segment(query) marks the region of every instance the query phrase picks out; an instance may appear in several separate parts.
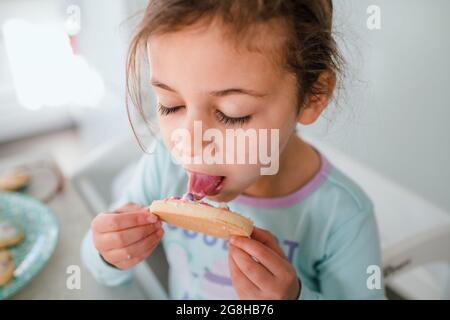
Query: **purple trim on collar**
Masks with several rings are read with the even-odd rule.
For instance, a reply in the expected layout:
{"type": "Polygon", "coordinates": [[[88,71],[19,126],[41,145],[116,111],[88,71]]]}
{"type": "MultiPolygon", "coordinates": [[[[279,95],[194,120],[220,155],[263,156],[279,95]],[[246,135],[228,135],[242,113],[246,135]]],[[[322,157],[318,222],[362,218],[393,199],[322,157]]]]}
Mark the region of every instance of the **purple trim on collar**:
{"type": "Polygon", "coordinates": [[[319,154],[321,161],[321,165],[320,169],[316,175],[306,184],[296,191],[286,196],[274,197],[264,198],[266,197],[256,197],[244,195],[239,195],[234,201],[241,204],[253,207],[260,208],[265,208],[269,209],[276,208],[283,208],[291,206],[299,202],[308,196],[316,190],[327,178],[331,170],[331,166],[328,160],[320,153],[319,154]]]}

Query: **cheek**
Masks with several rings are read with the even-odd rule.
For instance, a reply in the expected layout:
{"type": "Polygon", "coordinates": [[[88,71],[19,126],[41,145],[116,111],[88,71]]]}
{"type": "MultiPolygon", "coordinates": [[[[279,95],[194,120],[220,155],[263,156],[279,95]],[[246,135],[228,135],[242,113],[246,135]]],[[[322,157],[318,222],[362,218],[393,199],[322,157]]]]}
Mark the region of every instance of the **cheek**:
{"type": "Polygon", "coordinates": [[[160,130],[161,136],[165,145],[167,149],[171,152],[172,156],[176,157],[177,153],[173,153],[178,149],[174,146],[176,146],[176,140],[175,142],[172,136],[173,130],[171,127],[162,125],[161,127],[160,125],[160,130]]]}
{"type": "Polygon", "coordinates": [[[272,152],[276,152],[276,145],[278,145],[278,151],[280,152],[295,132],[297,122],[294,112],[286,112],[283,114],[279,114],[282,112],[274,112],[273,114],[271,109],[258,124],[258,132],[261,129],[265,130],[266,135],[262,136],[258,133],[259,146],[265,147],[262,150],[258,149],[258,160],[262,152],[265,155],[270,156],[272,152]],[[272,139],[277,139],[273,141],[272,139]]]}
{"type": "MultiPolygon", "coordinates": [[[[295,129],[297,124],[297,120],[296,113],[294,108],[290,106],[286,106],[286,112],[280,112],[277,114],[273,114],[273,128],[278,129],[279,135],[279,150],[283,149],[288,140],[291,138],[292,134],[295,134],[295,129]]],[[[267,147],[270,148],[270,146],[267,147]]]]}
{"type": "Polygon", "coordinates": [[[164,142],[165,142],[166,146],[171,147],[173,147],[174,144],[173,137],[172,137],[177,128],[179,127],[176,120],[173,116],[159,116],[159,126],[160,132],[164,142]]]}
{"type": "Polygon", "coordinates": [[[289,120],[284,127],[280,128],[279,135],[279,150],[280,154],[281,152],[284,148],[289,140],[293,134],[297,134],[295,132],[296,125],[297,123],[295,119],[293,120],[289,120]]]}

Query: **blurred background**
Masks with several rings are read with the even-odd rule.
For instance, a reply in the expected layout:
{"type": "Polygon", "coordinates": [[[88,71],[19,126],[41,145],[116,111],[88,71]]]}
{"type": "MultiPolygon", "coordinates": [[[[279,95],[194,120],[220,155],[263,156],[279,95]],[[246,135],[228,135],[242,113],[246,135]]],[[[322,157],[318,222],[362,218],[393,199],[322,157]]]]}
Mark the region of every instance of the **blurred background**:
{"type": "MultiPolygon", "coordinates": [[[[450,63],[448,56],[450,41],[447,32],[450,28],[450,2],[445,0],[370,0],[335,0],[335,28],[337,39],[347,61],[347,68],[343,88],[320,121],[312,126],[298,128],[301,133],[360,183],[374,199],[382,235],[385,270],[390,277],[388,282],[390,298],[419,299],[450,299],[450,273],[449,269],[450,171],[450,129],[447,123],[450,118],[450,106],[448,100],[450,63]],[[378,28],[370,28],[367,23],[371,16],[378,13],[380,19],[378,28]]],[[[75,207],[73,221],[80,221],[79,231],[70,230],[79,241],[93,214],[106,207],[120,190],[140,152],[133,138],[125,110],[125,60],[130,37],[138,19],[130,17],[146,7],[147,0],[91,0],[0,0],[0,160],[9,166],[42,155],[53,160],[60,169],[69,188],[73,185],[74,194],[56,204],[49,203],[60,222],[69,218],[58,211],[70,204],[75,207]]],[[[62,285],[46,295],[23,294],[22,298],[77,298],[108,297],[107,291],[90,284],[78,294],[57,291],[64,289],[62,285]]],[[[66,256],[78,255],[78,246],[59,236],[67,252],[58,246],[54,259],[61,259],[59,267],[72,260],[66,256]]],[[[123,288],[123,294],[128,297],[130,290],[137,290],[134,297],[149,290],[141,287],[123,288]]],[[[149,263],[157,277],[164,277],[164,266],[149,263]]],[[[39,281],[31,284],[39,288],[39,281]]]]}

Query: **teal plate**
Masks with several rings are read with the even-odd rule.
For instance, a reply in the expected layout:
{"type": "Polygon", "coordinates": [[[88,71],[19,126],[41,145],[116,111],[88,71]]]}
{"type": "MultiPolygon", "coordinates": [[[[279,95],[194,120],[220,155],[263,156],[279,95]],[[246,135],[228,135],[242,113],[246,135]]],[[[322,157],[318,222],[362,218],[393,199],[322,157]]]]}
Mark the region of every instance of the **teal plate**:
{"type": "Polygon", "coordinates": [[[16,293],[32,280],[45,265],[54,252],[58,238],[58,224],[55,216],[50,209],[42,203],[28,196],[17,193],[8,193],[0,192],[0,220],[9,220],[23,229],[25,237],[22,242],[10,248],[16,268],[21,264],[34,247],[33,254],[27,259],[31,259],[21,271],[19,275],[0,288],[0,300],[5,299],[16,293]]]}

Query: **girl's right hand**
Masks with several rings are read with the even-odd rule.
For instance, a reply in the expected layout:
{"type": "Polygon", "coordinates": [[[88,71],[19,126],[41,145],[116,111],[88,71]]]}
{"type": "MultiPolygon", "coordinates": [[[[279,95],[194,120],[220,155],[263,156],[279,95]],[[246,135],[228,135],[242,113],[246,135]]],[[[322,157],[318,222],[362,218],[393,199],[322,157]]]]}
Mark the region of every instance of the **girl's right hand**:
{"type": "Polygon", "coordinates": [[[101,255],[106,261],[120,269],[127,269],[132,267],[148,257],[156,247],[161,239],[164,233],[161,223],[157,216],[151,213],[147,207],[133,203],[129,203],[110,213],[102,213],[96,216],[91,224],[94,245],[101,255]]]}

